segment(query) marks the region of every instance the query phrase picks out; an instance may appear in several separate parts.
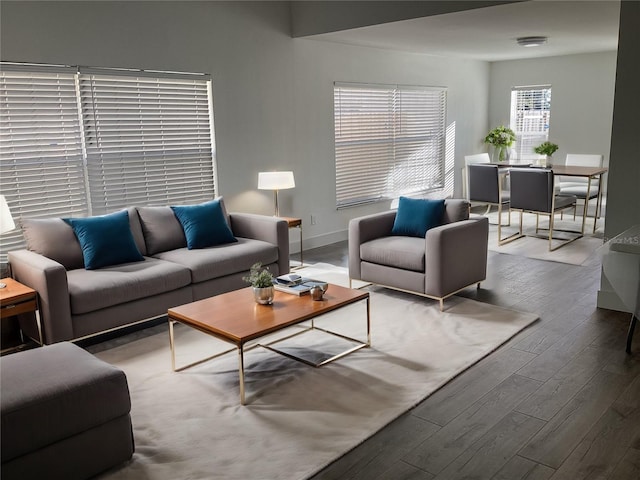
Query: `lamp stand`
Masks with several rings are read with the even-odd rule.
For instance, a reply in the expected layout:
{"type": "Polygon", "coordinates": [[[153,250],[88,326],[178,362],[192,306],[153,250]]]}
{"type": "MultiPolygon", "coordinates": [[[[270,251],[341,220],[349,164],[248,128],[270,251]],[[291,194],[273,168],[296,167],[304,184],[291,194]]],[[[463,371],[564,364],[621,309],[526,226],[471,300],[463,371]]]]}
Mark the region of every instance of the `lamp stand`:
{"type": "Polygon", "coordinates": [[[275,215],[273,216],[279,217],[279,213],[278,194],[278,189],[274,190],[275,209],[275,215]]]}

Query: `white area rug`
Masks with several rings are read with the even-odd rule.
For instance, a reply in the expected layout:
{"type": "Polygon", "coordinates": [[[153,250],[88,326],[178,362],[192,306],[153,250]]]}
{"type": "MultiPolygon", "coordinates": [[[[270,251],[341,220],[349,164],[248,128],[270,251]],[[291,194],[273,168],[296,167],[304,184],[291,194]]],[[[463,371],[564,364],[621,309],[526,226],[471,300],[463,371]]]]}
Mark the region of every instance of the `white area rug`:
{"type": "MultiPolygon", "coordinates": [[[[121,368],[126,372],[131,393],[133,422],[136,450],[132,462],[99,478],[111,479],[302,479],[314,474],[419,402],[455,376],[491,352],[536,319],[535,315],[513,311],[458,297],[447,299],[445,312],[440,312],[436,302],[416,296],[375,288],[371,288],[372,348],[361,350],[317,370],[259,347],[245,355],[247,406],[239,405],[237,354],[231,353],[179,373],[171,372],[167,326],[153,326],[154,334],[143,337],[133,334],[131,341],[97,353],[98,357],[121,368]]],[[[183,326],[177,326],[178,365],[227,349],[226,344],[183,326]]],[[[323,316],[315,323],[357,338],[366,339],[366,303],[361,302],[323,316]]],[[[315,359],[345,348],[346,341],[320,332],[309,332],[278,344],[315,359]]],[[[346,269],[321,264],[297,271],[317,279],[346,284],[346,269]]]]}
{"type": "MultiPolygon", "coordinates": [[[[497,213],[492,212],[488,215],[490,223],[489,242],[488,246],[489,250],[501,253],[524,256],[530,258],[579,265],[586,264],[598,260],[593,257],[594,252],[603,245],[602,234],[604,227],[604,219],[598,219],[598,230],[593,235],[593,218],[588,216],[585,231],[585,235],[579,239],[551,252],[548,249],[548,240],[531,236],[520,238],[501,246],[498,245],[497,220],[497,213]]],[[[556,231],[562,229],[580,231],[582,218],[578,216],[575,221],[571,220],[574,216],[570,213],[565,213],[563,221],[557,214],[554,223],[554,237],[572,238],[575,234],[556,231]]],[[[511,226],[506,226],[508,215],[503,213],[502,222],[502,239],[518,231],[519,214],[512,211],[511,226]]],[[[525,234],[535,235],[535,215],[525,213],[523,217],[523,230],[525,234]]],[[[549,225],[546,217],[540,217],[540,227],[545,228],[549,225]]],[[[548,230],[540,230],[538,235],[548,235],[548,230]]],[[[553,245],[555,246],[562,242],[553,239],[553,245]]]]}

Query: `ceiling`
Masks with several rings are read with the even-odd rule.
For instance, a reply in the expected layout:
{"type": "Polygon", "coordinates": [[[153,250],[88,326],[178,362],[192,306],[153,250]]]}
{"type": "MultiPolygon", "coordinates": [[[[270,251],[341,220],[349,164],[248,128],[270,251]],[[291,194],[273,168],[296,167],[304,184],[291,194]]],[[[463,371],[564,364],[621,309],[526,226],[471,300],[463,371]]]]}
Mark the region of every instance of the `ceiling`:
{"type": "Polygon", "coordinates": [[[498,61],[617,50],[620,5],[618,0],[533,0],[483,8],[364,27],[312,36],[308,38],[341,43],[443,56],[452,56],[487,61],[498,61]],[[547,44],[539,47],[524,47],[517,45],[516,39],[523,36],[548,36],[547,44]]]}

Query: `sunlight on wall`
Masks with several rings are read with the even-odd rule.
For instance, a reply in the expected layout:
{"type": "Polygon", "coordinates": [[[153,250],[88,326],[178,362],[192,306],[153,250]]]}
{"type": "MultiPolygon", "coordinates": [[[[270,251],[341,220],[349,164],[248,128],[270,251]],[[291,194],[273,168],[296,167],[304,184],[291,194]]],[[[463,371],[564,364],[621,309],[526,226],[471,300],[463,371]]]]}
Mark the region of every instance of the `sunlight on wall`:
{"type": "Polygon", "coordinates": [[[448,197],[453,196],[454,190],[455,168],[455,139],[456,123],[455,121],[447,126],[446,132],[445,155],[445,162],[444,167],[445,179],[443,193],[443,197],[448,197]]]}

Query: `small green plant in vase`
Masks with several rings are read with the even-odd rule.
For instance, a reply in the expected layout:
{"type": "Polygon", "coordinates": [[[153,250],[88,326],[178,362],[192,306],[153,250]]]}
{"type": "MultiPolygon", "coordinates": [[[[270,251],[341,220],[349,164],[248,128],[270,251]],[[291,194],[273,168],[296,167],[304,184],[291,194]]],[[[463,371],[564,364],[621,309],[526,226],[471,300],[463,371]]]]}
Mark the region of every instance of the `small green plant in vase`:
{"type": "Polygon", "coordinates": [[[484,143],[491,144],[494,148],[494,161],[502,162],[508,160],[509,155],[509,150],[516,140],[516,133],[511,129],[502,125],[490,131],[484,139],[484,143]]]}
{"type": "Polygon", "coordinates": [[[551,158],[554,153],[558,150],[559,146],[556,144],[546,141],[534,148],[534,152],[540,155],[545,155],[544,166],[551,166],[551,158]]]}
{"type": "Polygon", "coordinates": [[[256,302],[260,304],[271,305],[273,302],[274,295],[273,278],[272,274],[266,269],[262,269],[262,264],[259,261],[251,266],[250,271],[248,276],[243,277],[243,280],[248,283],[253,287],[254,298],[256,302]]]}

